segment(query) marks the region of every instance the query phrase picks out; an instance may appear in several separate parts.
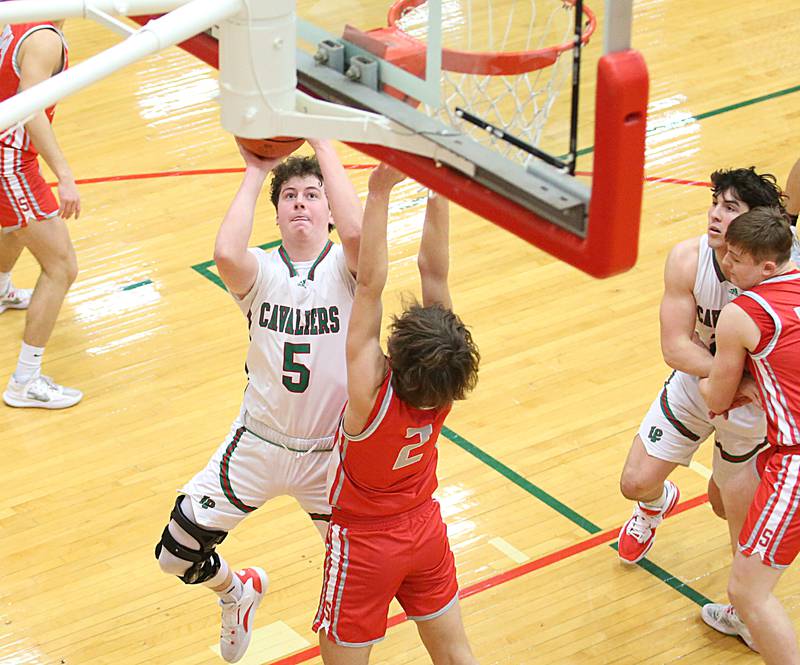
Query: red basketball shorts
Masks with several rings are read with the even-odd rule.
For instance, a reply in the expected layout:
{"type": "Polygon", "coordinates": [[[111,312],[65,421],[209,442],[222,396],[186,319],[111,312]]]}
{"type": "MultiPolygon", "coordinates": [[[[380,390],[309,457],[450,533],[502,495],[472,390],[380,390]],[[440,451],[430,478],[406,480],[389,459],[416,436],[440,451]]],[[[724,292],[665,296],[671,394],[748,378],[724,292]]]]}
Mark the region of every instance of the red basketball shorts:
{"type": "Polygon", "coordinates": [[[327,538],[323,585],[318,611],[313,626],[314,631],[325,630],[328,638],[341,645],[354,647],[365,646],[381,640],[385,636],[390,601],[396,597],[409,619],[419,621],[433,619],[445,613],[457,600],[458,589],[454,561],[438,502],[432,501],[388,521],[372,520],[343,524],[334,512],[327,538]]]}
{"type": "Polygon", "coordinates": [[[25,227],[30,221],[45,220],[57,216],[59,208],[56,198],[44,179],[37,159],[29,157],[23,160],[21,151],[0,145],[0,228],[6,232],[25,227]]]}
{"type": "Polygon", "coordinates": [[[789,452],[784,449],[773,449],[761,474],[761,481],[755,495],[739,538],[739,550],[746,556],[758,554],[765,565],[777,568],[784,568],[790,565],[800,551],[800,449],[797,453],[789,452]]]}

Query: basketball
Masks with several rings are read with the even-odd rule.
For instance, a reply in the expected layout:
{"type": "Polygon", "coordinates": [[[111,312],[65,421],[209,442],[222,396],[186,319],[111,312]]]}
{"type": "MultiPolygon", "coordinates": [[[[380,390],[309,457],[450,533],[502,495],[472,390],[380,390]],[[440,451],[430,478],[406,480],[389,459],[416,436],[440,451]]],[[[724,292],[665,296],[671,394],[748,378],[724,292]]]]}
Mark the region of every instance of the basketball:
{"type": "Polygon", "coordinates": [[[242,146],[255,154],[265,158],[275,159],[285,157],[296,151],[305,141],[301,138],[281,136],[262,139],[253,139],[236,137],[236,141],[242,146]]]}

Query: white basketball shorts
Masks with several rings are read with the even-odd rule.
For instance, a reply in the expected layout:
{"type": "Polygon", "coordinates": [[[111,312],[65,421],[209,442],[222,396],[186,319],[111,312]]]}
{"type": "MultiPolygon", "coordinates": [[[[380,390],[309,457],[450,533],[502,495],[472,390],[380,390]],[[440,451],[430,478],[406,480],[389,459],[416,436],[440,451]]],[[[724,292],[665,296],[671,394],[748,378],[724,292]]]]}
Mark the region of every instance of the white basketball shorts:
{"type": "Polygon", "coordinates": [[[759,407],[751,404],[730,411],[727,419],[721,416],[709,418],[709,410],[699,392],[699,378],[675,370],[666,382],[659,396],[655,399],[640,426],[638,433],[648,454],[656,458],[688,466],[699,445],[714,432],[714,451],[712,474],[716,483],[721,486],[733,474],[740,470],[744,464],[754,464],[756,453],[766,446],[766,421],[764,413],[759,407]]]}

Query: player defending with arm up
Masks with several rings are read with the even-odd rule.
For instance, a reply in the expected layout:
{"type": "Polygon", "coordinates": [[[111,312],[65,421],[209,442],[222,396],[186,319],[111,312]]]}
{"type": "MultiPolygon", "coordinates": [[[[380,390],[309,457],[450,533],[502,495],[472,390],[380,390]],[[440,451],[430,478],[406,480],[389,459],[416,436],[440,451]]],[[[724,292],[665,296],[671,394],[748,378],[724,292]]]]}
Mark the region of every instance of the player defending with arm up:
{"type": "MultiPolygon", "coordinates": [[[[717,349],[709,377],[700,382],[700,392],[714,413],[724,413],[734,400],[746,363],[758,384],[768,423],[767,436],[772,447],[759,455],[760,482],[740,534],[728,586],[730,600],[746,626],[708,622],[717,629],[728,634],[738,634],[755,644],[768,665],[800,665],[800,654],[793,625],[773,591],[783,572],[795,559],[800,549],[800,519],[796,511],[800,480],[800,299],[800,273],[790,259],[792,231],[781,209],[756,208],[733,221],[727,232],[728,251],[724,262],[731,279],[743,293],[723,309],[717,327],[717,349]]],[[[708,608],[717,616],[720,605],[703,607],[705,617],[708,608]]]]}
{"type": "Polygon", "coordinates": [[[331,490],[332,518],[327,540],[323,587],[314,627],[319,633],[322,658],[327,665],[362,665],[368,663],[371,645],[384,637],[390,600],[396,597],[410,619],[416,621],[420,637],[435,664],[475,665],[460,615],[454,561],[438,504],[431,496],[436,487],[437,437],[454,400],[463,399],[476,383],[479,355],[468,330],[452,311],[448,283],[448,203],[440,197],[429,197],[418,261],[422,283],[423,303],[410,306],[391,323],[387,358],[380,347],[382,296],[388,273],[387,222],[390,190],[403,176],[381,164],[370,177],[355,296],[347,341],[348,402],[340,425],[331,490]]]}

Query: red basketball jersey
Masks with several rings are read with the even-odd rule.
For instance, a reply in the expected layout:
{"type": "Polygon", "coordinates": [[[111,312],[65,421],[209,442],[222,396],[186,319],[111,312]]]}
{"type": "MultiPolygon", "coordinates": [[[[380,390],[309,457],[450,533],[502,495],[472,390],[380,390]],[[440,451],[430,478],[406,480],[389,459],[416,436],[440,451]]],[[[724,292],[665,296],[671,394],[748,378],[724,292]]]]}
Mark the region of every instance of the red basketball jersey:
{"type": "Polygon", "coordinates": [[[438,409],[416,409],[401,401],[394,393],[391,383],[391,370],[382,384],[365,428],[360,435],[347,435],[341,422],[337,435],[335,475],[330,489],[330,502],[334,510],[345,516],[367,517],[390,516],[406,512],[430,500],[437,486],[436,470],[438,457],[436,442],[451,405],[438,409]]]}
{"type": "Polygon", "coordinates": [[[761,332],[760,342],[748,358],[748,366],[759,385],[768,425],[767,437],[770,443],[777,446],[800,446],[800,271],[795,270],[766,280],[733,301],[744,310],[758,326],[761,332]]]}
{"type": "MultiPolygon", "coordinates": [[[[0,35],[0,101],[5,100],[17,94],[20,81],[20,73],[18,60],[19,48],[25,39],[38,30],[53,30],[60,36],[63,46],[63,64],[62,71],[68,67],[68,58],[67,45],[63,35],[53,24],[44,22],[10,25],[6,25],[0,35]]],[[[0,141],[2,145],[22,152],[22,160],[29,159],[36,157],[37,153],[25,128],[20,126],[5,135],[0,141]]],[[[55,109],[55,104],[44,111],[52,124],[55,109]]]]}

